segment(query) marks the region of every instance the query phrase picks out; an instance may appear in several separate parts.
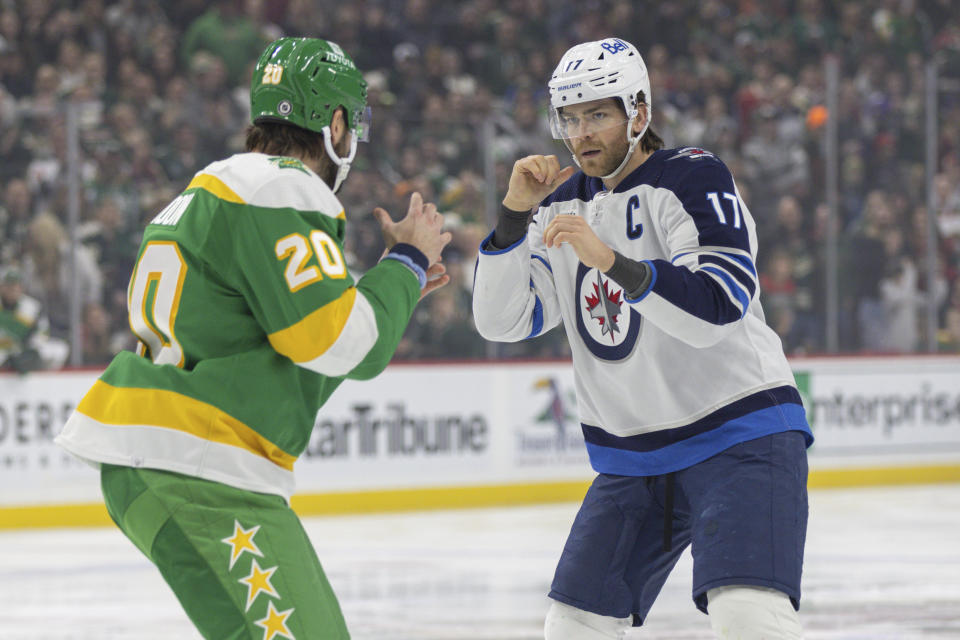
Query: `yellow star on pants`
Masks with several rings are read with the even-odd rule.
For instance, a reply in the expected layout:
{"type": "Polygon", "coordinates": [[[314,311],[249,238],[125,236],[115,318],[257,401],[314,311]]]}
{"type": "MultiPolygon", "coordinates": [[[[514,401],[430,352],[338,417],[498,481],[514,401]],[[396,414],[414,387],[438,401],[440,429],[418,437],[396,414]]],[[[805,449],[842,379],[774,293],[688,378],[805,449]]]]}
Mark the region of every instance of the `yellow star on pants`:
{"type": "Polygon", "coordinates": [[[296,640],[286,625],[286,619],[294,612],[294,608],[289,609],[281,612],[276,611],[273,601],[269,601],[267,616],[260,620],[253,622],[264,629],[264,635],[263,640],[272,640],[278,634],[282,635],[290,640],[296,640]]]}
{"type": "Polygon", "coordinates": [[[236,561],[245,551],[260,557],[264,556],[255,543],[253,539],[260,527],[259,525],[255,526],[250,529],[244,529],[235,519],[235,526],[233,535],[223,539],[222,542],[230,546],[232,550],[230,560],[229,569],[231,571],[236,561]]]}
{"type": "Polygon", "coordinates": [[[247,612],[261,591],[276,598],[280,597],[271,584],[270,579],[278,567],[274,567],[264,570],[260,568],[255,558],[252,562],[251,574],[237,581],[248,586],[248,593],[246,607],[247,612]]]}

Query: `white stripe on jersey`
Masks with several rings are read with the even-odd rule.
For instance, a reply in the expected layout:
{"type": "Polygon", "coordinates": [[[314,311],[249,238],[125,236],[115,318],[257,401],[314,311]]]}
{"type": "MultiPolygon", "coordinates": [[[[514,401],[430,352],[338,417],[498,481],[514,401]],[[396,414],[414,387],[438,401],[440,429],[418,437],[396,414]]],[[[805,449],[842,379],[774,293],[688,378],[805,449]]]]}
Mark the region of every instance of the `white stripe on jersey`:
{"type": "Polygon", "coordinates": [[[375,344],[379,336],[374,310],[362,292],[358,290],[349,316],[340,334],[335,341],[323,354],[312,360],[298,363],[298,365],[327,376],[341,376],[346,374],[357,366],[375,344]]]}

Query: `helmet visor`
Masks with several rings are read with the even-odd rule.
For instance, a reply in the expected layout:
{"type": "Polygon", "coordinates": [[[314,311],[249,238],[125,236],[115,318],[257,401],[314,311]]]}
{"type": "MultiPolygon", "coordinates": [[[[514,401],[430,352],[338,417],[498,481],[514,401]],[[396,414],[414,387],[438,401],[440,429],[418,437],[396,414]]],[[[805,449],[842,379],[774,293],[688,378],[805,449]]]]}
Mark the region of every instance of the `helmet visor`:
{"type": "Polygon", "coordinates": [[[372,110],[370,106],[366,106],[359,114],[357,121],[352,128],[359,142],[369,142],[370,130],[372,122],[372,110]]]}
{"type": "Polygon", "coordinates": [[[594,135],[612,128],[625,128],[628,119],[623,110],[613,100],[603,100],[550,109],[550,126],[553,137],[558,140],[569,140],[590,135],[594,135]]]}

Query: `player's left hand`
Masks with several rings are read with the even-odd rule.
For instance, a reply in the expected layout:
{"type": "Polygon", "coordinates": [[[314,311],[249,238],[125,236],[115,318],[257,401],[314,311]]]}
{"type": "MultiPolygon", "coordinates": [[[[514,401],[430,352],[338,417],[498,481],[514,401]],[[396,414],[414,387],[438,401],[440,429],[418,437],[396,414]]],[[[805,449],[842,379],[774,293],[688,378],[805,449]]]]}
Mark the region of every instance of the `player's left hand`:
{"type": "Polygon", "coordinates": [[[582,263],[587,266],[597,268],[601,271],[608,271],[613,265],[615,257],[613,250],[600,240],[584,218],[577,215],[569,215],[565,214],[556,216],[548,225],[544,233],[544,242],[548,248],[557,247],[566,242],[571,245],[582,263]]]}

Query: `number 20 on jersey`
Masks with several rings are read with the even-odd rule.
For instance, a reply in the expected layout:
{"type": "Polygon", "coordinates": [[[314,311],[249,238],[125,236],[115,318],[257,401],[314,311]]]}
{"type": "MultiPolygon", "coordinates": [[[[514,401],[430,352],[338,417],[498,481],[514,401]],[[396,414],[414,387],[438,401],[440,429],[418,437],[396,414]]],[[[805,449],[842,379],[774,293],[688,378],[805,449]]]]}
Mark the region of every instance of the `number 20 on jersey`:
{"type": "Polygon", "coordinates": [[[327,277],[338,279],[346,277],[347,271],[341,251],[335,242],[326,232],[319,230],[312,230],[309,239],[299,233],[293,233],[279,239],[275,246],[277,260],[287,260],[284,276],[291,292],[295,292],[312,283],[322,280],[321,270],[327,277]],[[312,256],[316,257],[319,267],[307,264],[312,256]]]}

